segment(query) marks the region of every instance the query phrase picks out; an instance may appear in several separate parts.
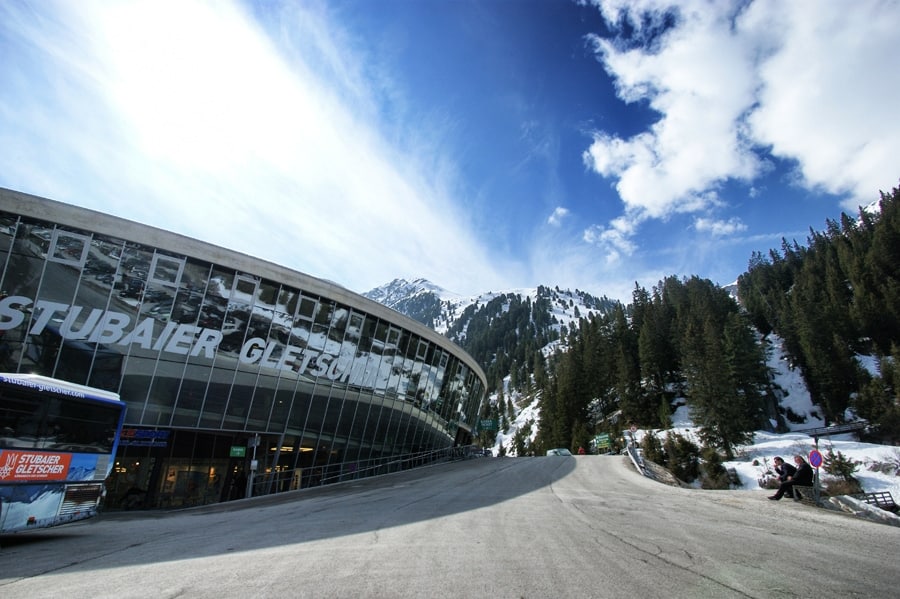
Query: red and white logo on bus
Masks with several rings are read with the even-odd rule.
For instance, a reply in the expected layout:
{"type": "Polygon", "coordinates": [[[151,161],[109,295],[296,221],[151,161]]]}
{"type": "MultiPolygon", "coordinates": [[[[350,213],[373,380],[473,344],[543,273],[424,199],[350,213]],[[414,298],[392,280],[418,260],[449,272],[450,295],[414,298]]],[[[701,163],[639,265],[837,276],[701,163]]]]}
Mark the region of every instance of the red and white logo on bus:
{"type": "Polygon", "coordinates": [[[33,481],[66,480],[71,460],[71,454],[63,453],[39,452],[7,450],[1,450],[0,455],[0,482],[33,481]]]}

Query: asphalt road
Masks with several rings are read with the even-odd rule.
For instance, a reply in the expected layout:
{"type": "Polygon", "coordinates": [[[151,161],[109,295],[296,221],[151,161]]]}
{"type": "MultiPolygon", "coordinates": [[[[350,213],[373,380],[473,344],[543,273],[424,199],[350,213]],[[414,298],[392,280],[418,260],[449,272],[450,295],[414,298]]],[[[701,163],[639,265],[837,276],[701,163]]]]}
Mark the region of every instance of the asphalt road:
{"type": "Polygon", "coordinates": [[[82,598],[267,597],[501,598],[622,597],[664,598],[691,597],[896,597],[900,529],[788,501],[768,502],[765,492],[695,490],[670,487],[639,476],[623,456],[560,457],[475,459],[346,484],[177,512],[106,514],[96,519],[59,528],[0,537],[0,595],[3,599],[50,597],[82,598]]]}

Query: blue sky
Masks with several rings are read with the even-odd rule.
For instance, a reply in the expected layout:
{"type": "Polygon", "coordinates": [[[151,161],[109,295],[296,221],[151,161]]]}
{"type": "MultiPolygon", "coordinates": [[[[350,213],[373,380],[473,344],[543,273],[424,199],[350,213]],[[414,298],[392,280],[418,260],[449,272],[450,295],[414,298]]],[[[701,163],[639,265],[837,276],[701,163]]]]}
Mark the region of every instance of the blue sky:
{"type": "Polygon", "coordinates": [[[576,2],[545,0],[332,0],[327,2],[47,1],[6,0],[0,7],[0,185],[129,218],[251,254],[363,292],[398,277],[422,277],[460,294],[553,284],[629,301],[635,282],[649,289],[668,275],[698,275],[726,285],[746,270],[751,253],[780,247],[782,236],[804,243],[810,227],[823,231],[826,220],[874,201],[900,181],[899,51],[900,3],[820,1],[666,2],[651,0],[576,2]]]}

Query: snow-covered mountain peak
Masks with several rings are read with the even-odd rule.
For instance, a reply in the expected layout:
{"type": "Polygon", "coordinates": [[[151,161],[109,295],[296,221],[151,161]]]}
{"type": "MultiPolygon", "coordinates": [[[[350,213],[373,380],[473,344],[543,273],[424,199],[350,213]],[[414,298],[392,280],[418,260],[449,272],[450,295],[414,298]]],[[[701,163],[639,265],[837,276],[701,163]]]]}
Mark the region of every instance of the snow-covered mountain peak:
{"type": "MultiPolygon", "coordinates": [[[[440,334],[446,334],[457,321],[465,315],[470,319],[476,311],[494,302],[499,298],[518,298],[536,305],[540,301],[557,330],[564,326],[570,326],[581,318],[585,318],[609,308],[614,303],[605,297],[598,298],[579,290],[563,290],[558,287],[541,286],[534,288],[519,288],[486,292],[470,296],[464,296],[449,291],[423,278],[412,280],[398,279],[362,294],[369,298],[406,315],[432,328],[440,334]]],[[[500,310],[506,312],[509,308],[509,301],[500,310]]]]}
{"type": "Polygon", "coordinates": [[[366,297],[390,307],[399,301],[408,299],[424,293],[433,293],[439,297],[448,292],[440,287],[423,278],[416,279],[411,282],[401,278],[397,278],[389,283],[379,286],[363,294],[366,297]]]}

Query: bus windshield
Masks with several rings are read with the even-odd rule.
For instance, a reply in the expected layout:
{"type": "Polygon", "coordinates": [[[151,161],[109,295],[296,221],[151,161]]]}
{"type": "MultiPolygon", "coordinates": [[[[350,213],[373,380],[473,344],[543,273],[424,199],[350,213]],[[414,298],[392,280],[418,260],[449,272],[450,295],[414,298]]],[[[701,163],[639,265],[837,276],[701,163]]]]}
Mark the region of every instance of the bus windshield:
{"type": "Polygon", "coordinates": [[[125,404],[113,393],[36,375],[0,374],[0,533],[51,526],[95,516],[103,490],[103,482],[109,474],[124,417],[125,404]]]}

